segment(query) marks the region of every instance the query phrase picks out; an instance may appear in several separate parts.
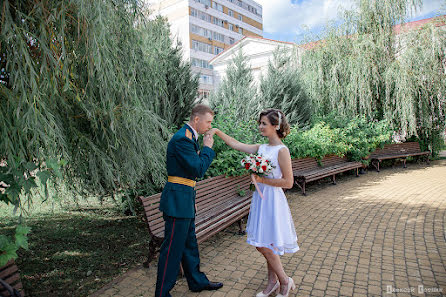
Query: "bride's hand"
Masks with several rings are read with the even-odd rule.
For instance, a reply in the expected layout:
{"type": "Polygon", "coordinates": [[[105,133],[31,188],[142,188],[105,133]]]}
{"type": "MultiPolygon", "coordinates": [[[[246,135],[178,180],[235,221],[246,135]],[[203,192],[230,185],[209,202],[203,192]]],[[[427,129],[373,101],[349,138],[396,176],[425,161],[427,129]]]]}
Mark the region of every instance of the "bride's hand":
{"type": "Polygon", "coordinates": [[[263,179],[263,178],[255,174],[251,174],[251,175],[255,180],[257,183],[262,183],[263,179]]]}
{"type": "Polygon", "coordinates": [[[216,133],[218,129],[217,128],[213,128],[209,130],[205,133],[205,135],[209,135],[213,137],[216,133]]]}

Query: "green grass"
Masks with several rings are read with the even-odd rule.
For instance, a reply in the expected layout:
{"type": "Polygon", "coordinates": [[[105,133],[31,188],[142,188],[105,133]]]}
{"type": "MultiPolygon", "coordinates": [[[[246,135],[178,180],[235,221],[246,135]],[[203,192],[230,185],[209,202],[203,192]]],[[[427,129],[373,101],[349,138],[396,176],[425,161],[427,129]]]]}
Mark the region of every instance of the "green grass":
{"type": "MultiPolygon", "coordinates": [[[[138,217],[123,216],[116,211],[116,207],[99,205],[94,206],[90,203],[87,207],[78,206],[77,209],[64,209],[60,207],[51,211],[40,210],[32,214],[26,219],[26,223],[32,230],[28,238],[30,250],[20,250],[19,257],[16,262],[21,272],[22,281],[27,296],[87,296],[96,291],[127,270],[144,261],[148,250],[149,235],[145,223],[138,217]]],[[[0,233],[11,235],[18,219],[7,215],[3,205],[0,217],[0,233]]]]}

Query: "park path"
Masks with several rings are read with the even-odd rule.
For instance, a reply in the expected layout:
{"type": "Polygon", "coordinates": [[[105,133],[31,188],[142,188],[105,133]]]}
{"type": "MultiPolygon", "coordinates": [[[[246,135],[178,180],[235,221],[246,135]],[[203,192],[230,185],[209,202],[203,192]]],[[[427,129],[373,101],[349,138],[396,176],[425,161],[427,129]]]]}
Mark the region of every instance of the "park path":
{"type": "MultiPolygon", "coordinates": [[[[397,165],[393,168],[385,168],[379,173],[371,170],[357,178],[353,176],[339,177],[336,187],[327,181],[310,185],[308,189],[308,196],[304,197],[296,190],[287,193],[301,250],[293,255],[284,255],[282,259],[286,272],[292,276],[298,287],[290,296],[439,296],[446,295],[446,226],[446,160],[433,161],[430,165],[411,163],[406,170],[397,165]]],[[[202,269],[211,280],[224,282],[224,287],[218,291],[195,293],[188,291],[186,280],[180,278],[172,292],[172,296],[204,296],[221,297],[241,296],[252,297],[266,285],[265,261],[254,248],[245,242],[246,236],[237,235],[233,226],[200,245],[202,269]]],[[[156,261],[150,268],[136,267],[95,293],[94,297],[123,296],[154,296],[156,276],[156,261]]]]}

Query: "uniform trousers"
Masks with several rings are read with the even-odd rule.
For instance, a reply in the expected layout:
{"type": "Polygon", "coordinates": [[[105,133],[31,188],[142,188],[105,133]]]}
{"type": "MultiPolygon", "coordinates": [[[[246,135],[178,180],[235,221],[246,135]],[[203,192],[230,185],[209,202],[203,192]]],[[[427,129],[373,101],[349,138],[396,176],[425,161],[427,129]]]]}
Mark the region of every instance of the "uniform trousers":
{"type": "Polygon", "coordinates": [[[200,271],[200,263],[198,247],[195,231],[195,218],[177,218],[163,215],[165,223],[164,239],[160,249],[160,253],[158,265],[157,278],[155,297],[171,297],[170,290],[174,287],[181,262],[190,291],[197,291],[206,287],[209,283],[209,281],[204,273],[200,271]]]}

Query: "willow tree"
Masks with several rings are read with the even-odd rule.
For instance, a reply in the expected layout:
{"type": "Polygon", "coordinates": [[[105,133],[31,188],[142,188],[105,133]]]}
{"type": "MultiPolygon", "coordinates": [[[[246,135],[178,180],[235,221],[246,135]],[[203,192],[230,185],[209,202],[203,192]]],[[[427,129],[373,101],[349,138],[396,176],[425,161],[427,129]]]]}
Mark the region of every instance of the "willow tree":
{"type": "Polygon", "coordinates": [[[297,65],[295,60],[288,50],[278,48],[273,54],[273,59],[269,61],[267,73],[260,81],[259,93],[259,97],[265,108],[275,108],[280,109],[285,113],[290,124],[303,127],[308,125],[311,117],[311,102],[304,89],[297,71],[297,65]]]}
{"type": "Polygon", "coordinates": [[[401,43],[400,56],[387,68],[385,80],[387,91],[385,101],[385,118],[392,119],[395,125],[404,135],[418,135],[425,146],[436,154],[444,142],[441,134],[445,131],[446,107],[446,29],[439,29],[437,25],[444,26],[446,21],[444,17],[419,30],[406,33],[401,43]]]}
{"type": "MultiPolygon", "coordinates": [[[[186,120],[183,108],[188,108],[195,98],[197,82],[190,74],[190,65],[180,62],[181,46],[171,46],[167,24],[163,19],[148,20],[140,1],[119,0],[107,1],[76,0],[42,1],[4,0],[1,7],[1,62],[4,69],[0,86],[0,159],[6,161],[8,172],[27,172],[32,164],[45,168],[62,159],[66,162],[64,177],[69,185],[91,193],[100,195],[114,193],[119,190],[131,190],[144,189],[149,192],[162,185],[165,179],[164,163],[166,142],[170,134],[167,126],[186,120]],[[168,110],[175,114],[168,117],[168,110]]],[[[20,199],[13,202],[17,205],[22,205],[20,199]]]]}
{"type": "Polygon", "coordinates": [[[323,41],[313,44],[313,48],[306,51],[302,58],[302,66],[300,72],[318,114],[325,115],[333,111],[345,116],[365,115],[370,120],[380,120],[385,119],[392,123],[392,128],[408,137],[413,135],[420,137],[424,144],[435,153],[439,148],[430,140],[426,139],[427,135],[435,134],[444,127],[444,95],[445,75],[444,69],[445,41],[444,31],[435,27],[421,29],[417,32],[431,31],[431,35],[421,33],[416,37],[423,39],[414,43],[410,34],[395,35],[394,27],[398,24],[403,24],[408,14],[422,6],[422,0],[401,0],[391,1],[369,0],[356,0],[356,10],[344,12],[343,25],[329,27],[323,41]],[[408,70],[419,62],[422,59],[415,72],[407,71],[400,76],[400,71],[408,70]],[[429,81],[430,91],[426,91],[427,81],[429,81]],[[409,47],[418,43],[416,50],[409,47]],[[413,76],[417,71],[422,77],[413,76]],[[430,124],[437,118],[436,124],[430,124]]]}

